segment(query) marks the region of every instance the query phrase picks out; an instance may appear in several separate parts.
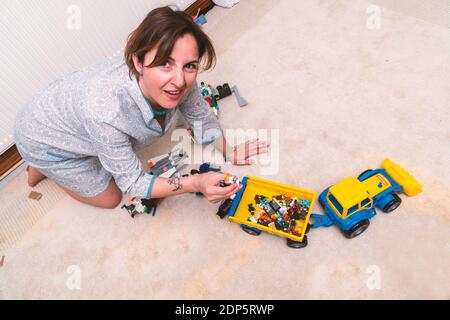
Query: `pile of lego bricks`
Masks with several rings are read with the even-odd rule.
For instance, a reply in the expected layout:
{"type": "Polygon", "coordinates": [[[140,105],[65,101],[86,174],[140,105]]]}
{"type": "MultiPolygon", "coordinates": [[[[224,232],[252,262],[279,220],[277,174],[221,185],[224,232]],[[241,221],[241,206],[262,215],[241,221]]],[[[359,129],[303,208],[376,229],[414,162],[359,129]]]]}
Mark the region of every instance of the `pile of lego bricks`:
{"type": "Polygon", "coordinates": [[[248,208],[250,215],[248,221],[255,223],[284,232],[292,234],[297,236],[301,236],[301,231],[306,221],[305,221],[311,205],[310,201],[300,199],[283,195],[274,195],[270,201],[265,195],[256,195],[255,197],[256,209],[253,204],[248,204],[248,208]]]}

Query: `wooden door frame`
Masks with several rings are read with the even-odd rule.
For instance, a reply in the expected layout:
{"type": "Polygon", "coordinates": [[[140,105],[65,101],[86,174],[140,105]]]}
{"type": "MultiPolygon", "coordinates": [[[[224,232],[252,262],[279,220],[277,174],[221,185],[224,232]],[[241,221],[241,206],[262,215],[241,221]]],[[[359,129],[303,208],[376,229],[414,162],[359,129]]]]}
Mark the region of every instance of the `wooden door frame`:
{"type": "MultiPolygon", "coordinates": [[[[15,145],[15,144],[0,155],[0,180],[12,171],[12,169],[16,167],[18,163],[22,161],[22,159],[15,145]]],[[[198,9],[200,9],[200,14],[204,14],[212,8],[215,4],[210,0],[197,0],[190,6],[184,11],[192,16],[197,14],[198,9]]]]}

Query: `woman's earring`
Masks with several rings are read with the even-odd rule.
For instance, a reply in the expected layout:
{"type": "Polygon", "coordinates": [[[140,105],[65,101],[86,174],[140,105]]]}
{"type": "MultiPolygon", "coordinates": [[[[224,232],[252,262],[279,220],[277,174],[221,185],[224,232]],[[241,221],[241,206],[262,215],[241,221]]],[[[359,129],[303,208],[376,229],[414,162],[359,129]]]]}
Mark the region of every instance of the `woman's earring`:
{"type": "Polygon", "coordinates": [[[141,69],[140,76],[143,76],[143,71],[141,69]]]}

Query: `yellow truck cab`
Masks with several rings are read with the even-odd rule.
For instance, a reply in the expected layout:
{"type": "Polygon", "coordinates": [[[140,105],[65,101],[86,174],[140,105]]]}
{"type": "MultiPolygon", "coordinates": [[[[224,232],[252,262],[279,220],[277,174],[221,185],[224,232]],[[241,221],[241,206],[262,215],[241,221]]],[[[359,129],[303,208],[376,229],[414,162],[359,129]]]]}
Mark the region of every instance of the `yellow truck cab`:
{"type": "Polygon", "coordinates": [[[344,219],[362,209],[370,209],[373,205],[372,197],[363,184],[357,179],[353,177],[349,177],[345,179],[329,188],[327,199],[328,204],[341,219],[344,219]]]}

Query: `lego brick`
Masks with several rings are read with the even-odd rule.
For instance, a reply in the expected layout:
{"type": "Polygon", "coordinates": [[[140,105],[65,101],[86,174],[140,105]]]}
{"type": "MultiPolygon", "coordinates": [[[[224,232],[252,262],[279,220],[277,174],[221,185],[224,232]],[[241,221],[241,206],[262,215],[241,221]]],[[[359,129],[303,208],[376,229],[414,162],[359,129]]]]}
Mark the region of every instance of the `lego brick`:
{"type": "Polygon", "coordinates": [[[34,200],[40,200],[42,198],[42,194],[38,192],[32,191],[31,191],[28,197],[34,200]]]}

